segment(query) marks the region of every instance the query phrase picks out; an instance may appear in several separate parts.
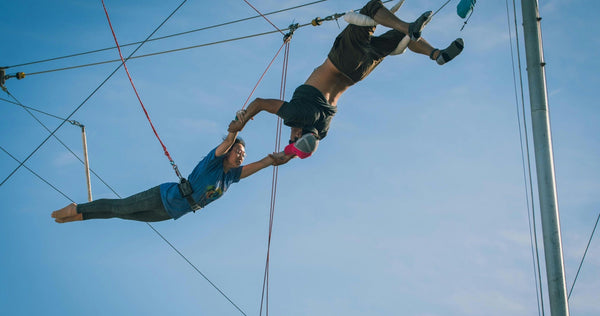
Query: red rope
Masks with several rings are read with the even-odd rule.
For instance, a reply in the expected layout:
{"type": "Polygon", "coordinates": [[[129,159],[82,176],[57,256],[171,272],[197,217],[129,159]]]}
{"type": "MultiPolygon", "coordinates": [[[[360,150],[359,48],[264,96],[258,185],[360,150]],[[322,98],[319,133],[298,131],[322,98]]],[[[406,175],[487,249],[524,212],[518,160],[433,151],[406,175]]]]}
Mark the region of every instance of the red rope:
{"type": "MultiPolygon", "coordinates": [[[[265,267],[265,272],[263,280],[263,292],[261,300],[260,315],[262,315],[263,306],[263,302],[265,302],[265,311],[267,316],[268,316],[269,286],[269,281],[270,277],[269,273],[270,261],[270,248],[272,237],[272,231],[274,219],[276,197],[278,176],[278,166],[275,166],[273,170],[272,185],[270,212],[269,227],[268,240],[267,253],[265,267]]],[[[285,98],[285,92],[289,55],[289,42],[285,42],[286,49],[284,55],[282,78],[280,92],[280,97],[283,101],[285,98]]],[[[276,140],[275,151],[278,152],[281,147],[282,119],[278,117],[277,124],[276,140]]]]}
{"type": "Polygon", "coordinates": [[[250,94],[244,103],[242,107],[243,110],[248,103],[255,91],[267,72],[270,68],[277,57],[280,53],[282,49],[285,45],[287,43],[284,43],[279,49],[265,70],[260,77],[256,84],[252,90],[250,94]]]}
{"type": "Polygon", "coordinates": [[[140,97],[134,84],[131,76],[129,72],[121,51],[121,49],[116,37],[110,18],[103,0],[102,3],[110,28],[119,53],[120,58],[122,62],[132,87],[141,106],[145,114],[156,137],[160,143],[164,151],[165,156],[167,157],[175,169],[176,173],[177,173],[178,177],[181,177],[173,160],[168,151],[166,147],[160,138],[154,126],[144,105],[140,97]]]}

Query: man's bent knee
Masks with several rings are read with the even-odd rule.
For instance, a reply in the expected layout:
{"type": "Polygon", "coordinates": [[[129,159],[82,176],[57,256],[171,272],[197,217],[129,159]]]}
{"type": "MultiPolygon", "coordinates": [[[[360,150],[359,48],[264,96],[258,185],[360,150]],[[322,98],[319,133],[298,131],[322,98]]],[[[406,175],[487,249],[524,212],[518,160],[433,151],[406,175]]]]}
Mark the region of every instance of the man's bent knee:
{"type": "Polygon", "coordinates": [[[372,18],[374,18],[374,17],[378,10],[384,7],[381,0],[370,0],[360,11],[361,14],[366,15],[372,18]]]}

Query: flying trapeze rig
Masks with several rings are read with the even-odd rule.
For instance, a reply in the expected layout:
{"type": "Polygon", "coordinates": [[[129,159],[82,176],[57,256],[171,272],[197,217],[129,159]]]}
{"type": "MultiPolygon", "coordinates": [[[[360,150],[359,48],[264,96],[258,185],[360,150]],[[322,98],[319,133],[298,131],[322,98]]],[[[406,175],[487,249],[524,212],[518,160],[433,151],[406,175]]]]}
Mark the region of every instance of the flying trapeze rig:
{"type": "MultiPolygon", "coordinates": [[[[360,14],[354,11],[350,11],[345,13],[338,13],[322,18],[317,17],[310,22],[302,25],[296,24],[292,24],[287,28],[282,31],[289,31],[283,36],[284,45],[288,45],[294,33],[298,28],[309,25],[316,26],[320,25],[325,21],[336,21],[340,18],[343,17],[348,23],[365,26],[369,26],[376,25],[375,21],[371,18],[360,14]]],[[[187,195],[191,195],[190,188],[186,186],[186,179],[182,177],[175,163],[169,154],[164,145],[156,133],[156,131],[154,131],[164,150],[165,154],[168,158],[174,170],[180,181],[182,192],[187,192],[187,195]]],[[[5,86],[7,80],[14,78],[20,80],[25,78],[26,74],[23,72],[18,72],[11,74],[7,74],[6,71],[7,67],[2,67],[0,70],[0,87],[5,91],[10,94],[5,86]]],[[[469,17],[472,13],[476,0],[461,0],[457,8],[457,14],[463,18],[469,17]]],[[[394,52],[391,54],[400,54],[405,51],[410,41],[410,37],[405,36],[394,52]]],[[[390,8],[390,12],[394,12],[398,11],[404,2],[404,0],[400,0],[397,4],[390,8]]],[[[126,68],[126,61],[130,59],[133,55],[133,54],[126,58],[120,55],[120,64],[126,68]]],[[[269,247],[267,250],[267,262],[265,272],[265,281],[268,282],[268,267],[269,247]]],[[[274,201],[270,204],[272,205],[269,232],[269,242],[272,228],[272,216],[274,205],[274,201]]],[[[82,129],[84,145],[84,148],[86,145],[85,134],[83,125],[79,124],[82,129]]],[[[86,155],[86,171],[89,184],[89,169],[87,165],[87,153],[86,155]]],[[[435,12],[434,15],[450,2],[452,0],[448,0],[444,5],[435,12]]],[[[91,201],[91,189],[88,183],[89,198],[91,201]]],[[[268,284],[266,287],[267,303],[268,301],[268,284]]],[[[265,293],[265,285],[263,282],[263,296],[265,293]]],[[[148,117],[153,130],[155,130],[149,117],[148,117]]],[[[120,51],[119,45],[115,38],[115,42],[120,51]]],[[[154,230],[159,234],[154,227],[149,226],[154,230]]],[[[250,99],[254,90],[253,90],[248,99],[250,99]]],[[[275,27],[278,32],[283,32],[275,27]]],[[[262,313],[262,301],[261,303],[261,315],[262,313]]],[[[109,23],[108,12],[106,12],[109,23]]],[[[140,99],[140,104],[144,107],[140,99]]],[[[246,314],[238,308],[244,315],[246,314]]],[[[178,253],[180,252],[174,248],[178,253]]],[[[25,160],[21,163],[24,164],[25,160]]],[[[390,2],[389,0],[384,2],[390,2]]],[[[219,292],[223,293],[219,289],[219,292]]],[[[225,296],[228,300],[230,299],[225,296]]],[[[75,113],[74,111],[71,115],[75,113]]],[[[188,260],[184,257],[186,261],[188,260]]],[[[203,273],[197,271],[201,274],[203,273]]],[[[258,84],[260,83],[260,79],[258,84]]],[[[79,106],[83,105],[83,103],[79,106]]],[[[68,119],[64,121],[68,121],[68,119]]],[[[268,311],[268,304],[267,309],[268,311]]]]}

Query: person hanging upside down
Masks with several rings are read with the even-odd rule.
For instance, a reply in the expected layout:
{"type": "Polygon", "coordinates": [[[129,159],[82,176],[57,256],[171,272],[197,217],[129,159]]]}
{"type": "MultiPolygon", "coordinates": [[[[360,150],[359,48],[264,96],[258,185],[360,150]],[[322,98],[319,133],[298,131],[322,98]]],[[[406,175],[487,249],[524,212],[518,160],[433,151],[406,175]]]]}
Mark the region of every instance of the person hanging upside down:
{"type": "MultiPolygon", "coordinates": [[[[51,216],[59,223],[95,219],[117,218],[148,222],[164,221],[170,219],[177,219],[193,210],[190,201],[183,197],[178,184],[179,183],[164,183],[148,190],[123,199],[101,199],[87,203],[79,204],[72,203],[61,209],[53,212],[51,216]]],[[[245,156],[245,143],[241,138],[237,138],[237,132],[230,132],[223,142],[207,154],[197,165],[187,179],[192,186],[193,192],[191,196],[197,207],[203,207],[221,197],[232,183],[236,183],[241,179],[245,178],[266,167],[284,164],[292,158],[281,152],[271,154],[258,161],[242,166],[245,156]]]]}
{"type": "Polygon", "coordinates": [[[306,158],[313,154],[319,143],[327,134],[331,120],[337,111],[337,101],[346,89],[363,79],[375,69],[387,55],[396,53],[404,37],[408,36],[408,47],[411,51],[428,56],[440,65],[447,63],[461,53],[464,46],[463,40],[459,38],[452,42],[447,48],[440,50],[433,47],[421,37],[421,31],[431,17],[431,11],[424,12],[414,23],[405,23],[383,6],[381,0],[371,0],[360,10],[360,14],[370,17],[377,23],[393,29],[379,36],[373,36],[376,26],[361,26],[350,24],[338,35],[324,63],[315,69],[303,85],[297,88],[289,102],[276,99],[266,99],[258,98],[252,101],[245,110],[241,110],[236,113],[236,119],[229,124],[229,132],[236,132],[242,130],[247,121],[262,111],[278,115],[291,130],[290,143],[284,151],[288,156],[306,158]]]}

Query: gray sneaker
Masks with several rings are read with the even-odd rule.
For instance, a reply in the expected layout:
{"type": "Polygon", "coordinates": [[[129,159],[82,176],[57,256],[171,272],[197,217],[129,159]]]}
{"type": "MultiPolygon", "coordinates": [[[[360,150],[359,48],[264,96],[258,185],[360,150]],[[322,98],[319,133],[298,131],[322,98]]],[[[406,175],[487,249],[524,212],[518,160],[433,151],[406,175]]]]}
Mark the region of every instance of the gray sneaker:
{"type": "Polygon", "coordinates": [[[410,36],[411,40],[416,41],[421,37],[421,32],[424,27],[430,20],[432,15],[432,11],[427,11],[422,14],[419,18],[412,23],[409,24],[409,33],[408,35],[410,36]]]}
{"type": "Polygon", "coordinates": [[[450,61],[460,54],[462,51],[464,47],[464,42],[462,38],[459,38],[454,41],[445,49],[441,50],[436,60],[436,62],[440,65],[442,65],[450,61]]]}

